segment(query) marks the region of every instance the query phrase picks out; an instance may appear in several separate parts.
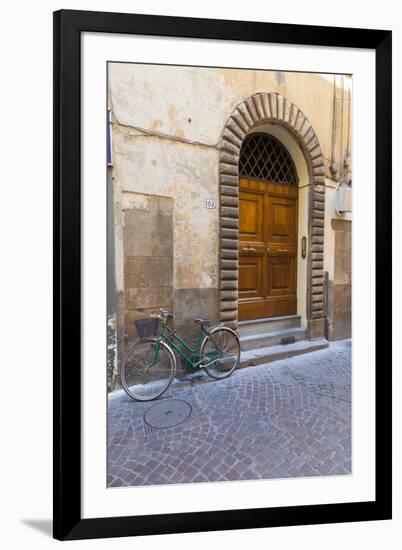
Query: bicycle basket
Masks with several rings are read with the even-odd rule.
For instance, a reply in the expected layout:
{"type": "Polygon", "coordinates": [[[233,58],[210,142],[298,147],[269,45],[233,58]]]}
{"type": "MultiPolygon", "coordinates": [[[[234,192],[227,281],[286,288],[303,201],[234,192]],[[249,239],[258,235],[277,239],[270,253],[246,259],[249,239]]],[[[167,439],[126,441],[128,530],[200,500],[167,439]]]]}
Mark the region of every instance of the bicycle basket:
{"type": "Polygon", "coordinates": [[[159,320],[156,318],[148,318],[146,319],[139,319],[135,321],[136,330],[139,337],[149,337],[156,336],[158,331],[158,324],[159,320]]]}

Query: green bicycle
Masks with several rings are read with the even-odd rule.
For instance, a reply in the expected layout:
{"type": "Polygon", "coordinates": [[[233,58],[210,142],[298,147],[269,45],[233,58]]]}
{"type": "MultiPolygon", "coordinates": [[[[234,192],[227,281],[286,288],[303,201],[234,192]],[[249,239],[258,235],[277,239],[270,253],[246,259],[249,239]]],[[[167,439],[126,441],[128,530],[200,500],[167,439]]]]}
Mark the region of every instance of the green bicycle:
{"type": "Polygon", "coordinates": [[[200,326],[194,348],[187,344],[167,323],[167,319],[173,316],[166,310],[160,309],[159,313],[153,317],[135,321],[139,338],[128,349],[122,362],[120,374],[122,386],[130,398],[140,401],[149,401],[158,398],[168,389],[176,374],[176,353],[181,359],[187,370],[191,372],[202,368],[213,378],[218,380],[230,376],[238,365],[240,357],[240,345],[238,336],[233,330],[222,325],[209,329],[210,321],[201,317],[193,320],[200,326]]]}

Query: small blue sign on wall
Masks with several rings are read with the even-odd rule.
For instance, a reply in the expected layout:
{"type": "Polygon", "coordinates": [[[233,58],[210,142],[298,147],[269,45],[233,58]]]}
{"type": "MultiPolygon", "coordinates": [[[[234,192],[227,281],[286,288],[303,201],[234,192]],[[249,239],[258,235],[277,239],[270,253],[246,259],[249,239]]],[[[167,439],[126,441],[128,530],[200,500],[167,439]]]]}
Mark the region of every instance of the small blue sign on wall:
{"type": "Polygon", "coordinates": [[[107,162],[108,166],[112,166],[113,165],[112,158],[112,144],[111,123],[111,112],[108,108],[107,115],[107,162]]]}

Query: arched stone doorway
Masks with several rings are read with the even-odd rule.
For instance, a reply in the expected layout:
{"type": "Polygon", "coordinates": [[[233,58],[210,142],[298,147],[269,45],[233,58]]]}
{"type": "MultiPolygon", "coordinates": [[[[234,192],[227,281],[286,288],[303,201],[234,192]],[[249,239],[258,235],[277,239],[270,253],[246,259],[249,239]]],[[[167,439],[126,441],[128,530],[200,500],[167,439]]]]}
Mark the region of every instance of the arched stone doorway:
{"type": "Polygon", "coordinates": [[[318,139],[309,121],[295,105],[277,93],[257,93],[240,103],[232,113],[226,123],[221,137],[219,170],[220,188],[220,299],[219,304],[221,320],[237,329],[238,315],[239,248],[239,155],[242,144],[248,134],[265,123],[273,123],[283,125],[296,138],[304,154],[309,170],[308,233],[307,282],[306,280],[307,304],[306,313],[309,338],[318,338],[324,335],[324,288],[323,265],[324,243],[325,182],[324,160],[318,139]]]}

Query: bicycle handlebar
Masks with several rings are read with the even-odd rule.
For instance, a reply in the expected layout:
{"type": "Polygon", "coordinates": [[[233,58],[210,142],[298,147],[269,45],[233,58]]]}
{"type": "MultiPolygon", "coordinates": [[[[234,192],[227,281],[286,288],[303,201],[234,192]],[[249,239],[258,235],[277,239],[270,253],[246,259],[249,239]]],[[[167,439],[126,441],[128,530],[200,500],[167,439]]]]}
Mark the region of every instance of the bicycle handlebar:
{"type": "Polygon", "coordinates": [[[163,320],[167,318],[173,318],[173,314],[169,313],[168,310],[166,310],[161,308],[158,313],[153,314],[152,316],[157,318],[163,320]]]}

